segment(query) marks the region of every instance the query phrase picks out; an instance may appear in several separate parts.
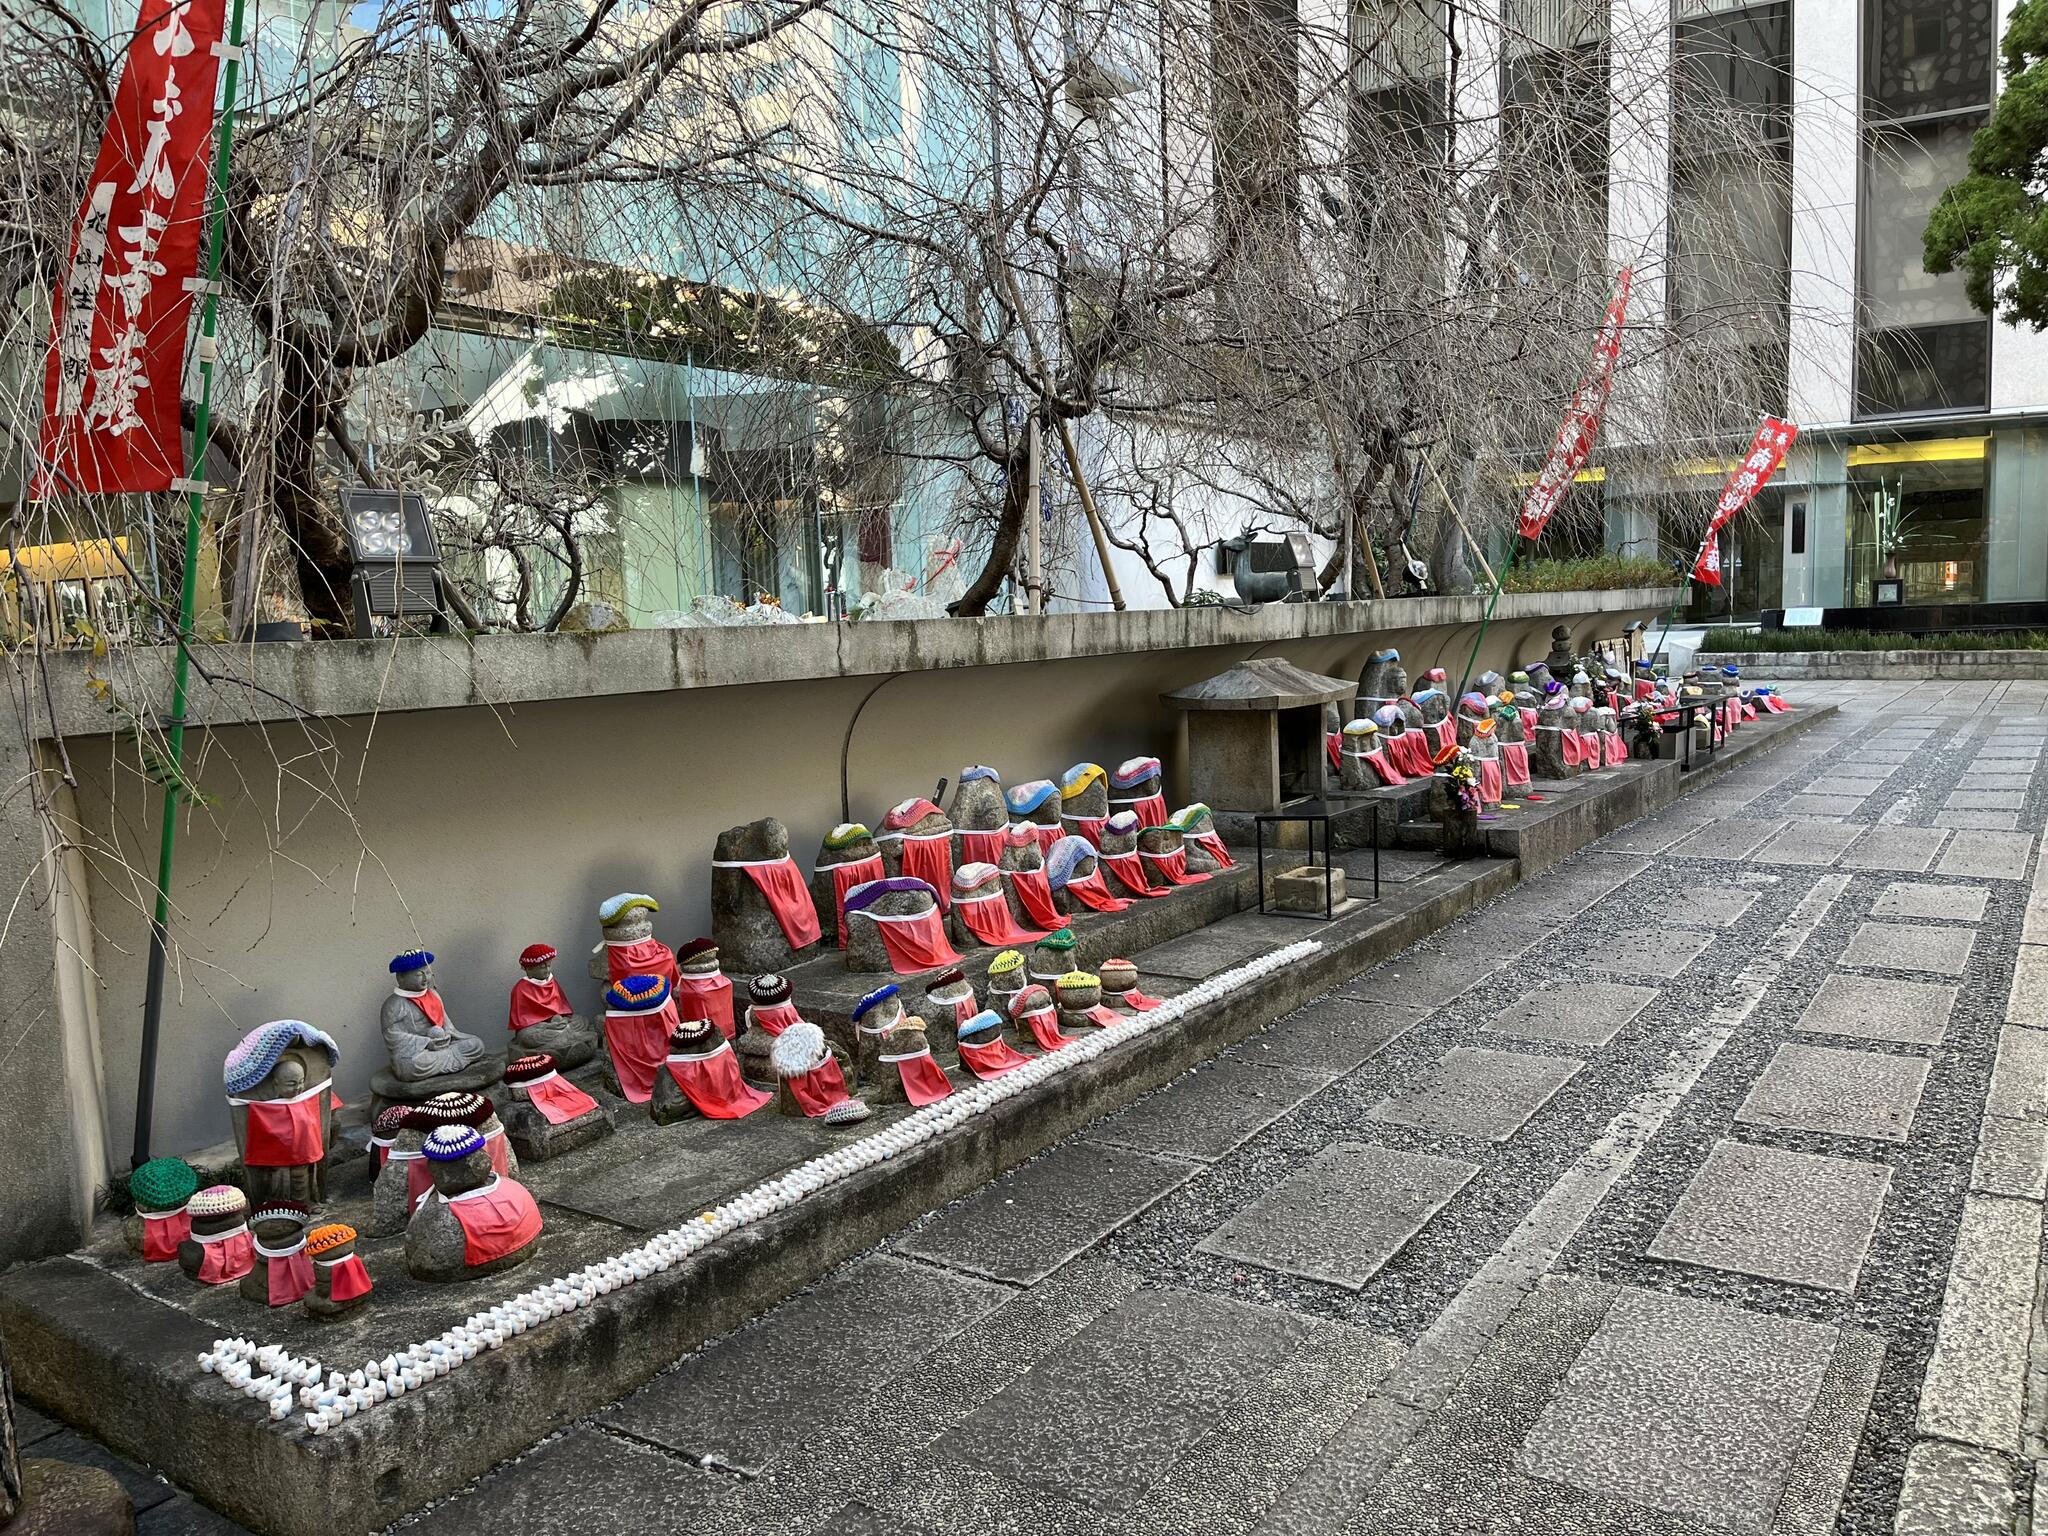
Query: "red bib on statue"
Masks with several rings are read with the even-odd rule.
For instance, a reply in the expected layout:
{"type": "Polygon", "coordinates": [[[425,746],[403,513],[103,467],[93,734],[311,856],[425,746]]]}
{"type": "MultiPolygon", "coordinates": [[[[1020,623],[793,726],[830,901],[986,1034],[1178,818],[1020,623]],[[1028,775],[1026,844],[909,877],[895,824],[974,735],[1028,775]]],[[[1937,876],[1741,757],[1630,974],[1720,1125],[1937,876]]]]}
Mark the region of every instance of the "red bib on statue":
{"type": "Polygon", "coordinates": [[[903,916],[868,914],[878,924],[883,945],[895,974],[909,974],[956,965],[961,961],[946,938],[940,913],[933,909],[920,914],[903,916]]]}
{"type": "Polygon", "coordinates": [[[1148,897],[1159,897],[1169,893],[1169,887],[1154,885],[1146,871],[1145,861],[1137,852],[1115,855],[1103,853],[1098,862],[1116,874],[1123,884],[1138,895],[1148,897]]]}
{"type": "Polygon", "coordinates": [[[1185,849],[1177,849],[1169,853],[1154,853],[1140,850],[1140,856],[1148,868],[1155,870],[1172,885],[1189,885],[1205,882],[1211,877],[1207,874],[1194,874],[1187,871],[1185,849]]]}
{"type": "Polygon", "coordinates": [[[1481,760],[1476,763],[1478,791],[1482,803],[1497,805],[1503,798],[1503,769],[1499,760],[1481,760]]]}
{"type": "Polygon", "coordinates": [[[473,1267],[494,1261],[520,1249],[537,1237],[542,1228],[541,1214],[532,1195],[521,1184],[500,1175],[481,1188],[445,1199],[465,1233],[465,1263],[473,1267]]]}
{"type": "Polygon", "coordinates": [[[1048,1051],[1058,1049],[1071,1042],[1074,1037],[1067,1036],[1059,1029],[1055,1009],[1046,1007],[1023,1017],[1022,1021],[1029,1030],[1034,1040],[1041,1049],[1048,1051]]]}
{"type": "Polygon", "coordinates": [[[677,964],[674,952],[667,946],[653,937],[627,944],[607,941],[605,946],[609,981],[615,983],[636,975],[658,975],[668,981],[672,988],[677,984],[677,964]]]}
{"type": "Polygon", "coordinates": [[[927,1049],[918,1053],[897,1058],[883,1057],[883,1061],[895,1065],[906,1097],[912,1105],[920,1107],[941,1101],[953,1093],[953,1085],[927,1049]]]}
{"type": "Polygon", "coordinates": [[[1028,1063],[1031,1058],[1018,1053],[1007,1041],[997,1038],[983,1045],[962,1043],[959,1048],[959,1055],[962,1065],[976,1077],[984,1080],[991,1079],[1028,1063]]]}
{"type": "Polygon", "coordinates": [[[955,908],[963,925],[979,944],[1000,948],[1035,942],[1045,937],[1045,933],[1028,929],[1017,923],[1004,896],[997,894],[955,898],[955,908]]]}
{"type": "Polygon", "coordinates": [[[315,1261],[316,1267],[329,1272],[329,1298],[337,1303],[353,1300],[370,1292],[373,1284],[361,1257],[353,1253],[339,1260],[315,1261]]]}
{"type": "Polygon", "coordinates": [[[550,1124],[561,1125],[581,1117],[597,1107],[596,1101],[582,1089],[556,1072],[552,1072],[527,1084],[528,1098],[538,1113],[550,1124]]]}
{"type": "Polygon", "coordinates": [[[312,1263],[302,1242],[288,1254],[259,1254],[267,1265],[267,1297],[269,1306],[275,1307],[294,1304],[313,1288],[314,1277],[312,1263]]]}
{"type": "Polygon", "coordinates": [[[683,972],[674,984],[678,1010],[684,997],[692,998],[701,1005],[701,1016],[708,1018],[717,1025],[723,1035],[730,1041],[736,1034],[732,982],[722,974],[698,975],[683,972]]]}
{"type": "Polygon", "coordinates": [[[168,1262],[176,1258],[179,1244],[190,1236],[190,1215],[184,1208],[173,1211],[140,1213],[143,1225],[143,1260],[150,1263],[168,1262]]]}
{"type": "Polygon", "coordinates": [[[194,1237],[204,1247],[198,1279],[203,1284],[220,1285],[237,1281],[252,1270],[255,1259],[253,1237],[245,1225],[224,1236],[194,1237]]]}
{"type": "Polygon", "coordinates": [[[573,1015],[574,1010],[569,1003],[558,979],[551,977],[545,982],[537,982],[530,978],[523,978],[513,986],[509,1003],[508,1030],[513,1032],[547,1022],[554,1018],[573,1015]]]}
{"type": "Polygon", "coordinates": [[[1236,865],[1219,834],[1213,831],[1184,834],[1183,842],[1192,842],[1204,849],[1224,868],[1232,868],[1236,865]]]}
{"type": "Polygon", "coordinates": [[[742,1118],[770,1101],[772,1096],[745,1084],[730,1044],[724,1042],[708,1056],[666,1056],[665,1067],[691,1104],[707,1118],[727,1120],[742,1118]]]}
{"type": "Polygon", "coordinates": [[[916,836],[906,835],[902,840],[902,875],[926,881],[937,895],[940,909],[944,910],[948,902],[953,870],[950,834],[925,834],[916,836]]]}
{"type": "Polygon", "coordinates": [[[1043,867],[1035,870],[1005,871],[1003,877],[1015,892],[1026,917],[1049,932],[1066,926],[1066,919],[1058,910],[1053,900],[1048,876],[1043,867]]]}
{"type": "Polygon", "coordinates": [[[960,840],[961,864],[980,863],[998,864],[1005,841],[1005,833],[1003,829],[989,830],[963,830],[955,834],[960,840]]]}
{"type": "Polygon", "coordinates": [[[1385,747],[1362,755],[1363,760],[1372,770],[1384,786],[1393,787],[1409,783],[1408,776],[1394,766],[1385,747]]]}
{"type": "Polygon", "coordinates": [[[1112,995],[1114,1001],[1139,1012],[1148,1012],[1163,1006],[1163,1000],[1148,995],[1134,987],[1126,992],[1112,995]]]}
{"type": "Polygon", "coordinates": [[[752,1022],[771,1038],[777,1037],[790,1025],[801,1021],[800,1015],[794,1003],[786,1002],[766,1006],[754,1005],[749,1010],[752,1022]]]}
{"type": "Polygon", "coordinates": [[[821,1116],[834,1105],[850,1098],[837,1057],[828,1056],[824,1062],[807,1073],[782,1079],[807,1118],[821,1116]]]}
{"type": "Polygon", "coordinates": [[[607,1012],[603,1020],[606,1042],[623,1096],[633,1103],[649,1102],[655,1077],[666,1058],[668,1038],[678,1020],[673,997],[654,1010],[643,1012],[607,1012]]]}
{"type": "Polygon", "coordinates": [[[878,853],[867,858],[828,867],[832,875],[838,947],[844,948],[846,943],[846,896],[856,885],[884,877],[885,870],[881,857],[878,853]]]}
{"type": "Polygon", "coordinates": [[[1083,837],[1091,844],[1099,848],[1102,834],[1107,822],[1107,817],[1081,817],[1062,813],[1062,825],[1076,835],[1083,837]]]}
{"type": "Polygon", "coordinates": [[[1529,764],[1528,745],[1524,742],[1503,742],[1501,746],[1504,782],[1507,787],[1527,787],[1531,782],[1529,764]]]}
{"type": "Polygon", "coordinates": [[[777,920],[786,940],[792,949],[801,949],[819,941],[821,929],[809,889],[792,858],[786,857],[771,861],[714,861],[714,867],[741,867],[755,885],[777,920]]]}
{"type": "Polygon", "coordinates": [[[318,1163],[324,1156],[324,1120],[329,1083],[324,1081],[287,1100],[246,1101],[247,1122],[244,1164],[251,1167],[286,1167],[318,1163]]]}
{"type": "Polygon", "coordinates": [[[1071,877],[1064,888],[1071,898],[1094,911],[1106,913],[1114,913],[1126,910],[1131,904],[1128,900],[1115,896],[1110,890],[1099,868],[1084,877],[1071,877]]]}

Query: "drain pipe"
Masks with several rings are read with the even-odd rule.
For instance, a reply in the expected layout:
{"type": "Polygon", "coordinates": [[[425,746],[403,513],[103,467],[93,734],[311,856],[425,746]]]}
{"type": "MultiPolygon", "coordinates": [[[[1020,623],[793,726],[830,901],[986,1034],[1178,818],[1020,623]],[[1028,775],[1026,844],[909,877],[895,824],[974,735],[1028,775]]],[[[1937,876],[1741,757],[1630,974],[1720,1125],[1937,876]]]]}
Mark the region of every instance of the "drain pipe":
{"type": "Polygon", "coordinates": [[[880,679],[866,693],[849,718],[843,741],[840,767],[842,823],[851,822],[850,797],[850,749],[857,724],[867,705],[882,688],[903,674],[899,672],[891,672],[880,679]]]}

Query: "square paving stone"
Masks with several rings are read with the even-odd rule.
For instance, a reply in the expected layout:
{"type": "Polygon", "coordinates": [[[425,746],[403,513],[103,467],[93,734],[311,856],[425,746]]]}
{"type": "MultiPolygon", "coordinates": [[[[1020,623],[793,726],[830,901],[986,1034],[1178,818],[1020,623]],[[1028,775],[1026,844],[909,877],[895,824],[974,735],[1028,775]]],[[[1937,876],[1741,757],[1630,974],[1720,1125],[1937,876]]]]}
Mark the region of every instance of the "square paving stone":
{"type": "Polygon", "coordinates": [[[1678,890],[1656,897],[1647,905],[1645,915],[1654,917],[1661,923],[1688,928],[1724,928],[1738,921],[1758,899],[1760,891],[1726,886],[1705,886],[1678,890]]]}
{"type": "Polygon", "coordinates": [[[1896,882],[1887,887],[1872,911],[1875,917],[1901,917],[1975,923],[1982,919],[1989,893],[1978,887],[1933,884],[1916,882],[1896,882]]]}
{"type": "Polygon", "coordinates": [[[1748,820],[1731,818],[1713,820],[1692,836],[1674,847],[1671,852],[1680,857],[1738,861],[1747,857],[1761,844],[1787,824],[1781,820],[1748,820]]]}
{"type": "Polygon", "coordinates": [[[1239,1042],[1224,1053],[1227,1058],[1265,1066],[1297,1067],[1333,1078],[1347,1074],[1379,1052],[1385,1045],[1425,1017],[1422,1011],[1375,1000],[1356,999],[1333,994],[1320,999],[1239,1042]]]}
{"type": "Polygon", "coordinates": [[[656,1450],[589,1429],[577,1430],[495,1470],[483,1482],[436,1509],[427,1525],[438,1536],[501,1536],[508,1532],[544,1533],[548,1536],[609,1536],[624,1530],[670,1531],[691,1529],[726,1499],[732,1484],[656,1450]]]}
{"type": "Polygon", "coordinates": [[[1752,855],[1757,862],[1812,866],[1830,866],[1863,835],[1864,827],[1830,822],[1796,822],[1786,826],[1752,855]]]}
{"type": "Polygon", "coordinates": [[[1863,797],[1805,794],[1796,794],[1787,801],[1784,808],[1791,815],[1834,818],[1848,817],[1861,809],[1865,803],[1863,797]]]}
{"type": "Polygon", "coordinates": [[[1960,977],[1967,965],[1976,936],[1973,930],[1960,927],[1923,927],[1872,921],[1864,923],[1853,936],[1841,963],[1846,966],[1876,969],[1918,971],[1960,977]]]}
{"type": "Polygon", "coordinates": [[[1238,1214],[1198,1245],[1201,1249],[1268,1269],[1360,1290],[1480,1169],[1475,1163],[1357,1143],[1339,1143],[1318,1154],[1303,1169],[1238,1214]]]}
{"type": "Polygon", "coordinates": [[[896,1242],[896,1250],[971,1273],[1016,1283],[1033,1284],[1157,1201],[1193,1173],[1195,1165],[1083,1141],[1068,1142],[1005,1175],[941,1212],[931,1223],[896,1242]]]}
{"type": "Polygon", "coordinates": [[[1762,1533],[1769,1529],[1839,1337],[1834,1327],[1737,1309],[1721,1303],[1627,1288],[1620,1293],[1523,1443],[1518,1464],[1526,1473],[1698,1521],[1701,1529],[1762,1533]]]}
{"type": "MultiPolygon", "coordinates": [[[[1491,964],[1510,957],[1490,947],[1475,944],[1471,922],[1458,927],[1459,948],[1416,948],[1389,959],[1338,989],[1341,996],[1373,1000],[1427,1009],[1446,1004],[1489,977],[1491,964]],[[1475,961],[1475,953],[1488,956],[1486,965],[1475,961]]],[[[1513,947],[1515,953],[1528,946],[1513,947]]]]}
{"type": "Polygon", "coordinates": [[[1884,1165],[1720,1140],[1688,1186],[1648,1251],[1649,1256],[1852,1294],[1888,1188],[1891,1170],[1884,1165]]]}
{"type": "Polygon", "coordinates": [[[1808,786],[1809,793],[1824,795],[1840,795],[1863,798],[1881,789],[1888,780],[1889,775],[1868,777],[1845,774],[1830,774],[1817,779],[1808,786]]]}
{"type": "Polygon", "coordinates": [[[1584,963],[1590,969],[1617,974],[1650,977],[1674,977],[1690,965],[1715,938],[1713,934],[1680,929],[1639,929],[1620,932],[1585,956],[1584,963]]]}
{"type": "Polygon", "coordinates": [[[1840,859],[1840,866],[1845,869],[1914,873],[1923,872],[1931,865],[1950,835],[1948,830],[1877,825],[1866,830],[1840,859]]]}
{"type": "Polygon", "coordinates": [[[1186,1450],[1217,1423],[1241,1393],[1275,1373],[1312,1326],[1307,1318],[1175,1288],[1143,1289],[1056,1348],[936,1443],[937,1456],[1053,1493],[1093,1510],[1116,1510],[1137,1502],[1186,1450]]]}
{"type": "Polygon", "coordinates": [[[1213,925],[1145,950],[1139,958],[1142,971],[1198,981],[1243,963],[1276,947],[1268,934],[1232,925],[1213,925]]]}
{"type": "Polygon", "coordinates": [[[1947,796],[1946,807],[1955,810],[1976,810],[2017,811],[2024,808],[2026,795],[2022,792],[1959,788],[1947,796]]]}
{"type": "Polygon", "coordinates": [[[2022,832],[1995,831],[1960,831],[1955,833],[1936,870],[1939,874],[2016,880],[2025,878],[2034,843],[2033,835],[2022,832]]]}
{"type": "Polygon", "coordinates": [[[136,1536],[248,1536],[247,1528],[181,1494],[140,1515],[135,1522],[136,1536]]]}
{"type": "Polygon", "coordinates": [[[1090,1128],[1089,1138],[1144,1150],[1205,1161],[1221,1158],[1332,1080],[1329,1074],[1251,1064],[1236,1060],[1218,1060],[1176,1080],[1090,1128]]]}
{"type": "Polygon", "coordinates": [[[2025,792],[2030,790],[2034,779],[2031,773],[2015,773],[1972,769],[1966,771],[1959,782],[1958,790],[2025,792]]]}
{"type": "Polygon", "coordinates": [[[120,1457],[100,1443],[69,1429],[62,1429],[57,1434],[45,1437],[35,1446],[33,1454],[38,1457],[92,1467],[112,1475],[121,1485],[140,1514],[172,1499],[178,1491],[165,1479],[120,1457]]]}
{"type": "Polygon", "coordinates": [[[910,1369],[927,1349],[948,1339],[1010,1298],[1011,1291],[885,1255],[874,1255],[842,1267],[760,1320],[718,1341],[600,1414],[602,1423],[698,1459],[712,1453],[752,1473],[783,1448],[779,1433],[792,1422],[823,1424],[852,1409],[884,1382],[910,1369]]]}
{"type": "Polygon", "coordinates": [[[1738,1122],[1772,1128],[1903,1142],[1907,1137],[1930,1067],[1925,1057],[1787,1043],[1780,1045],[1735,1116],[1738,1122]]]}
{"type": "Polygon", "coordinates": [[[1659,995],[1655,988],[1594,981],[1574,982],[1548,982],[1502,1010],[1484,1027],[1488,1033],[1548,1042],[1593,1047],[1604,1046],[1659,995]]]}
{"type": "Polygon", "coordinates": [[[1409,1126],[1419,1130],[1498,1142],[1507,1140],[1585,1065],[1581,1060],[1478,1048],[1456,1048],[1446,1053],[1419,1081],[1384,1099],[1366,1112],[1366,1119],[1409,1126]]]}
{"type": "Polygon", "coordinates": [[[1935,814],[1932,819],[1935,826],[1962,831],[2013,831],[2019,826],[2019,812],[1943,809],[1935,814]]]}

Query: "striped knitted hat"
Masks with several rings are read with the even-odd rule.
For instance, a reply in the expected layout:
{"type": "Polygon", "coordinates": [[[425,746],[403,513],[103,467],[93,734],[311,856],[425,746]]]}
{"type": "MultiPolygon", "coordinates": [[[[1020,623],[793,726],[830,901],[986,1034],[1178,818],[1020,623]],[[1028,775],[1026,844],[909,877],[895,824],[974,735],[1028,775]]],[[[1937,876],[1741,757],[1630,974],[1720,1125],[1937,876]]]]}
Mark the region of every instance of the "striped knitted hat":
{"type": "Polygon", "coordinates": [[[1010,1014],[1015,1019],[1051,1006],[1052,1002],[1051,994],[1042,986],[1033,984],[1024,988],[1013,997],[1009,1005],[1010,1014]]]}
{"type": "Polygon", "coordinates": [[[484,1149],[484,1138],[474,1127],[463,1125],[442,1125],[427,1138],[423,1150],[428,1160],[452,1163],[484,1149]]]}
{"type": "Polygon", "coordinates": [[[1077,970],[1066,974],[1057,979],[1056,987],[1061,992],[1080,991],[1101,986],[1100,978],[1094,974],[1077,970]]]}
{"type": "Polygon", "coordinates": [[[1021,952],[1015,949],[1006,949],[993,956],[989,963],[988,974],[992,977],[1019,972],[1024,968],[1024,957],[1021,952]]]}
{"type": "Polygon", "coordinates": [[[186,1206],[189,1213],[196,1218],[213,1218],[245,1213],[248,1207],[247,1197],[241,1189],[223,1184],[201,1189],[191,1197],[186,1206]]]}
{"type": "Polygon", "coordinates": [[[436,1095],[413,1108],[412,1120],[415,1128],[431,1131],[438,1127],[457,1126],[480,1127],[494,1115],[494,1107],[489,1099],[473,1092],[459,1091],[436,1095]]]}
{"type": "Polygon", "coordinates": [[[626,977],[608,987],[603,995],[606,1007],[620,1011],[656,1010],[669,999],[670,992],[669,984],[664,977],[649,975],[636,975],[626,977]]]}
{"type": "Polygon", "coordinates": [[[553,946],[543,943],[535,943],[522,950],[518,957],[518,963],[524,968],[554,961],[557,957],[557,951],[553,946]]]}
{"type": "Polygon", "coordinates": [[[339,1223],[331,1223],[314,1228],[307,1236],[306,1250],[309,1256],[317,1258],[356,1240],[357,1232],[353,1227],[339,1223]]]}
{"type": "Polygon", "coordinates": [[[1069,767],[1061,776],[1060,786],[1063,799],[1077,798],[1093,784],[1105,778],[1107,774],[1101,765],[1090,762],[1082,762],[1069,767]]]}
{"type": "Polygon", "coordinates": [[[256,1087],[269,1074],[285,1051],[296,1046],[314,1047],[323,1052],[331,1066],[338,1058],[338,1049],[333,1039],[324,1032],[298,1020],[277,1020],[259,1026],[250,1032],[228,1053],[223,1065],[223,1079],[226,1092],[237,1096],[256,1087]]]}
{"type": "Polygon", "coordinates": [[[1066,951],[1072,950],[1076,944],[1076,937],[1071,926],[1055,930],[1038,941],[1039,947],[1043,948],[1066,951]]]}
{"type": "Polygon", "coordinates": [[[838,824],[828,832],[823,839],[823,846],[830,849],[841,849],[872,837],[870,830],[863,824],[856,822],[838,824]]]}
{"type": "Polygon", "coordinates": [[[650,912],[659,912],[659,904],[653,897],[640,893],[619,893],[599,903],[598,914],[601,926],[611,927],[627,914],[636,909],[644,909],[650,912]]]}
{"type": "Polygon", "coordinates": [[[508,1064],[502,1076],[507,1085],[534,1081],[545,1077],[556,1070],[557,1064],[554,1057],[547,1053],[535,1053],[517,1059],[508,1064]]]}
{"type": "Polygon", "coordinates": [[[1036,780],[1013,786],[1006,791],[1005,800],[1012,815],[1021,816],[1037,810],[1060,793],[1059,787],[1049,780],[1036,780]]]}
{"type": "Polygon", "coordinates": [[[792,996],[792,986],[786,977],[773,973],[767,973],[752,978],[748,988],[749,1001],[756,1005],[767,1006],[788,1002],[792,996]]]}
{"type": "Polygon", "coordinates": [[[1083,861],[1096,857],[1097,848],[1085,838],[1070,834],[1059,839],[1046,851],[1044,863],[1049,885],[1055,890],[1065,889],[1076,869],[1083,861]]]}
{"type": "Polygon", "coordinates": [[[1157,758],[1141,756],[1125,760],[1111,774],[1112,785],[1118,788],[1131,788],[1148,779],[1159,776],[1161,764],[1157,758]]]}

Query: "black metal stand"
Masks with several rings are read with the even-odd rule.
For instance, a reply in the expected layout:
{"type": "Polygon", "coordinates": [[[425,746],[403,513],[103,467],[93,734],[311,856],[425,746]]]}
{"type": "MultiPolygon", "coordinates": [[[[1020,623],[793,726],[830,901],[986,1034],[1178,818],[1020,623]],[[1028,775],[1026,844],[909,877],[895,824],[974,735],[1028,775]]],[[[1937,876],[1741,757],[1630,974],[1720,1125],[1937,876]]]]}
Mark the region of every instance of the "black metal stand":
{"type": "MultiPolygon", "coordinates": [[[[1258,910],[1262,915],[1269,911],[1264,873],[1265,838],[1268,825],[1298,823],[1305,824],[1308,862],[1314,865],[1316,858],[1316,829],[1321,828],[1325,902],[1322,920],[1329,921],[1334,917],[1334,844],[1331,823],[1332,812],[1326,800],[1300,802],[1278,811],[1255,814],[1256,873],[1258,882],[1258,910]]],[[[1378,809],[1375,805],[1370,821],[1373,862],[1373,902],[1380,900],[1380,846],[1378,809]]]]}

